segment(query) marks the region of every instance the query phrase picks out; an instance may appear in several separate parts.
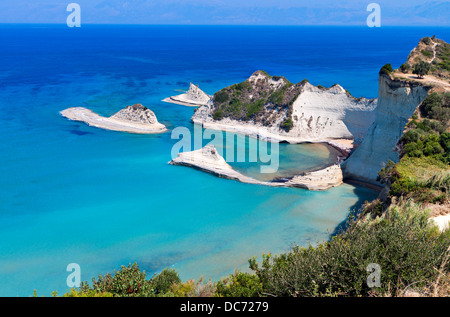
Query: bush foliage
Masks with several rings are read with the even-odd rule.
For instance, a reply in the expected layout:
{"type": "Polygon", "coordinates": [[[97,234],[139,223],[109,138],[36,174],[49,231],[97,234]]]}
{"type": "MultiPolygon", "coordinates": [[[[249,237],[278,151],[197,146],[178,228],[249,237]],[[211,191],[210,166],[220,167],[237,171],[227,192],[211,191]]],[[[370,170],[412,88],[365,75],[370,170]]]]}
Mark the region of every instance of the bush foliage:
{"type": "MultiPolygon", "coordinates": [[[[441,234],[438,229],[429,222],[425,213],[415,206],[406,205],[402,207],[396,206],[388,211],[383,217],[376,220],[350,220],[347,231],[334,237],[330,241],[317,246],[304,248],[296,247],[291,252],[277,256],[264,255],[261,266],[253,259],[249,263],[262,283],[264,295],[280,296],[369,296],[375,293],[379,294],[396,295],[399,290],[413,284],[417,287],[425,287],[437,278],[438,273],[436,269],[441,267],[445,255],[450,245],[450,229],[441,234]],[[366,269],[370,263],[377,263],[381,268],[381,287],[373,289],[368,286],[367,279],[369,274],[366,269]]],[[[444,268],[447,273],[450,267],[448,263],[444,268]]]]}

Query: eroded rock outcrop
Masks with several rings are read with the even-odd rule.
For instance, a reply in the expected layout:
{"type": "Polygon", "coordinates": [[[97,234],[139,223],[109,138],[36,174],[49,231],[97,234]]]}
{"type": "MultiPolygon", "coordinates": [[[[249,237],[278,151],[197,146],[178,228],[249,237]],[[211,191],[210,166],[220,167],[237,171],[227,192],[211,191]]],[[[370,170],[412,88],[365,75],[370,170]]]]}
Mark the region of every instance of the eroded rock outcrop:
{"type": "Polygon", "coordinates": [[[211,96],[208,95],[204,92],[197,86],[191,83],[189,89],[187,93],[174,96],[165,99],[162,101],[189,106],[199,106],[206,105],[210,104],[211,100],[211,96]]]}
{"type": "Polygon", "coordinates": [[[126,108],[121,110],[112,116],[111,118],[116,119],[139,123],[142,124],[148,124],[150,125],[158,123],[158,121],[154,112],[140,104],[136,104],[132,106],[127,106],[126,108]]]}
{"type": "Polygon", "coordinates": [[[378,106],[376,112],[376,117],[375,121],[369,130],[363,142],[358,148],[342,165],[344,172],[344,177],[353,179],[362,180],[374,184],[378,184],[377,180],[378,172],[390,160],[397,162],[399,161],[399,155],[396,146],[403,133],[406,124],[416,109],[426,97],[430,88],[414,81],[405,81],[394,79],[388,74],[381,74],[379,78],[378,106]]]}
{"type": "Polygon", "coordinates": [[[125,132],[143,134],[147,134],[162,133],[167,131],[166,127],[158,121],[155,114],[149,109],[140,104],[134,104],[136,105],[126,107],[110,117],[104,117],[99,115],[84,107],[75,107],[66,109],[61,111],[61,115],[71,120],[80,121],[92,126],[104,129],[125,132]]]}

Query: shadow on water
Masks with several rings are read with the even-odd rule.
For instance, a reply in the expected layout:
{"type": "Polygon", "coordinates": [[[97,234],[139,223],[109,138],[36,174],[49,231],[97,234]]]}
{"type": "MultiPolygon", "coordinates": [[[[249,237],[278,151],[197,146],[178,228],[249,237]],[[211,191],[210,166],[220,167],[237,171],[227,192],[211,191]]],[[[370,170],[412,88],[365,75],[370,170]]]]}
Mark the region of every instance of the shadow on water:
{"type": "MultiPolygon", "coordinates": [[[[363,204],[367,201],[367,192],[369,189],[364,187],[361,185],[354,187],[354,193],[358,198],[357,202],[351,206],[349,208],[349,217],[337,225],[336,227],[330,235],[329,240],[327,241],[329,241],[335,236],[340,234],[345,231],[348,227],[348,221],[351,216],[355,216],[356,217],[362,212],[362,208],[363,204]]],[[[372,200],[377,198],[376,197],[378,191],[372,189],[374,193],[374,196],[372,200]]]]}

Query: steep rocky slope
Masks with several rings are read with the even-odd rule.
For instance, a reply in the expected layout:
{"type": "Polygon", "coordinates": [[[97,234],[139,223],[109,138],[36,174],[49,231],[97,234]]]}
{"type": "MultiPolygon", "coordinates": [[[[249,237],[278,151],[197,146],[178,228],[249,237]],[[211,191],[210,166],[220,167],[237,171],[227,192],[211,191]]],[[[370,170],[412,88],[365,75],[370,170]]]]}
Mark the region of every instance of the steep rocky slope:
{"type": "Polygon", "coordinates": [[[377,183],[378,172],[390,160],[398,163],[399,157],[399,153],[396,147],[399,140],[403,133],[406,124],[415,111],[418,106],[426,97],[431,87],[424,86],[418,82],[394,79],[388,74],[380,74],[379,81],[378,104],[375,121],[369,130],[364,140],[357,150],[342,164],[345,177],[366,181],[372,183],[377,183]]]}

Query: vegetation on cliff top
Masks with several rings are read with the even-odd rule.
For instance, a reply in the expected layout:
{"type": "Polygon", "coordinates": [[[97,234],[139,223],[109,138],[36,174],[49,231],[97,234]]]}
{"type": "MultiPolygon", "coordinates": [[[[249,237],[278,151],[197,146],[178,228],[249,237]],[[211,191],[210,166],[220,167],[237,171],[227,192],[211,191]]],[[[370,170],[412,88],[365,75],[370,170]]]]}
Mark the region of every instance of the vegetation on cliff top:
{"type": "Polygon", "coordinates": [[[416,72],[420,72],[425,75],[429,72],[435,76],[450,79],[450,44],[433,36],[431,37],[425,37],[420,40],[418,46],[414,49],[411,52],[407,59],[406,63],[400,67],[400,71],[407,72],[416,68],[416,72]]]}
{"type": "Polygon", "coordinates": [[[450,115],[450,94],[446,93],[441,95],[434,92],[427,96],[409,122],[403,135],[399,142],[401,159],[397,165],[390,161],[379,173],[380,181],[387,184],[390,189],[384,205],[387,206],[392,202],[393,198],[397,199],[401,197],[411,199],[419,203],[447,205],[450,198],[450,133],[448,132],[450,115]]]}
{"type": "Polygon", "coordinates": [[[251,121],[265,125],[273,125],[276,121],[277,117],[280,112],[285,114],[285,120],[279,124],[282,129],[288,131],[292,128],[293,124],[291,116],[293,103],[300,93],[303,82],[295,85],[289,82],[286,78],[279,76],[271,76],[263,71],[257,71],[251,76],[262,76],[261,80],[254,81],[250,78],[243,82],[225,88],[215,93],[213,98],[214,102],[213,119],[219,120],[225,117],[236,120],[247,121],[251,121]]]}

